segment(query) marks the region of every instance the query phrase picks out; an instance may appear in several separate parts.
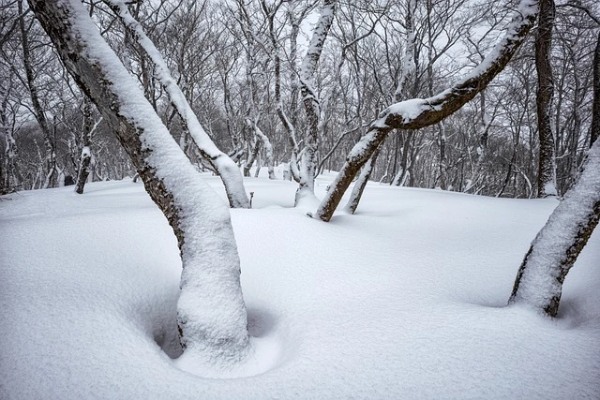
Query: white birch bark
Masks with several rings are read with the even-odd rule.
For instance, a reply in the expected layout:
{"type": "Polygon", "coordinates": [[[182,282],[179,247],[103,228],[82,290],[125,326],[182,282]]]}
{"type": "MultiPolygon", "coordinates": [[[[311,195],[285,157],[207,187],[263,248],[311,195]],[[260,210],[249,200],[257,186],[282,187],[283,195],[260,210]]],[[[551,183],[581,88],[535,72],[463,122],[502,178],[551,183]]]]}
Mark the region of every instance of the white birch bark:
{"type": "Polygon", "coordinates": [[[336,4],[336,0],[324,0],[320,12],[320,16],[314,28],[307,52],[302,62],[299,72],[300,86],[305,112],[307,116],[307,129],[305,137],[305,146],[301,162],[299,187],[296,194],[295,204],[298,205],[302,198],[309,196],[314,198],[314,181],[316,173],[317,162],[318,140],[320,110],[318,97],[314,87],[314,77],[321,54],[330,29],[333,23],[336,4]]]}

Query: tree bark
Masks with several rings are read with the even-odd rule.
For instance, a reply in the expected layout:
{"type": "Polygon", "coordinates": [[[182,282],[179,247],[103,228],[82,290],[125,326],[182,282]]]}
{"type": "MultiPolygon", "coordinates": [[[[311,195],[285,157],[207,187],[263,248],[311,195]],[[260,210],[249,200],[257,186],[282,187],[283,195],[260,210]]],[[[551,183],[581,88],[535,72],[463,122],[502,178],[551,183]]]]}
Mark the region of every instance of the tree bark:
{"type": "Polygon", "coordinates": [[[85,184],[87,181],[89,174],[89,168],[92,160],[91,147],[91,135],[93,127],[92,120],[92,106],[89,99],[85,98],[83,106],[83,117],[84,119],[83,126],[80,162],[77,178],[75,192],[79,194],[83,194],[85,184]]]}
{"type": "Polygon", "coordinates": [[[593,104],[593,111],[591,127],[590,148],[600,136],[600,32],[599,32],[595,49],[594,53],[593,66],[593,91],[594,95],[593,104]]]}
{"type": "Polygon", "coordinates": [[[18,154],[18,149],[11,126],[9,124],[8,109],[9,95],[12,88],[12,80],[9,78],[6,86],[2,95],[2,100],[0,106],[0,137],[4,137],[5,143],[5,151],[4,169],[0,175],[0,194],[9,193],[17,189],[23,180],[16,162],[18,154]]]}
{"type": "Polygon", "coordinates": [[[138,21],[130,14],[126,4],[120,0],[104,0],[114,11],[121,20],[128,31],[155,65],[155,75],[169,96],[171,102],[180,116],[183,123],[188,130],[194,142],[205,159],[218,174],[223,182],[228,199],[232,208],[249,208],[249,200],[246,194],[241,173],[233,161],[224,153],[218,149],[203,128],[183,93],[172,76],[165,61],[152,41],[147,37],[138,21]]]}
{"type": "Polygon", "coordinates": [[[565,278],[592,234],[600,218],[600,141],[596,141],[590,150],[579,179],[575,185],[565,194],[564,198],[551,215],[547,223],[537,235],[525,257],[519,269],[509,303],[524,304],[552,317],[557,315],[562,294],[562,288],[565,278]]]}
{"type": "MultiPolygon", "coordinates": [[[[591,236],[600,219],[600,140],[594,140],[583,165],[581,174],[577,182],[565,194],[564,198],[552,213],[547,222],[533,241],[519,269],[510,299],[509,304],[523,304],[552,317],[558,314],[564,280],[591,236]]],[[[592,124],[600,119],[600,107],[594,107],[600,100],[600,91],[594,90],[592,124]]],[[[594,72],[598,72],[600,58],[596,52],[594,72]]],[[[597,47],[598,52],[600,45],[600,34],[597,47]]]]}
{"type": "Polygon", "coordinates": [[[183,266],[180,297],[178,303],[178,323],[185,356],[207,361],[211,359],[227,363],[239,361],[248,351],[247,316],[239,281],[240,265],[228,209],[202,180],[145,98],[137,84],[102,37],[79,0],[59,0],[53,1],[29,0],[30,6],[55,45],[64,65],[84,93],[94,102],[134,164],[152,200],[158,205],[170,224],[178,240],[183,266]]]}
{"type": "MultiPolygon", "coordinates": [[[[276,109],[277,114],[288,136],[289,143],[291,148],[291,153],[289,166],[289,170],[292,178],[298,182],[300,181],[299,171],[297,164],[297,157],[299,149],[296,137],[296,131],[295,127],[289,119],[284,109],[281,94],[281,63],[280,48],[275,30],[275,16],[278,9],[283,3],[283,1],[278,3],[272,8],[267,5],[266,0],[262,0],[261,4],[264,12],[268,20],[269,32],[273,52],[274,74],[274,89],[276,109]]],[[[267,153],[267,163],[269,159],[269,153],[270,141],[269,146],[264,148],[267,153]]],[[[292,43],[292,50],[295,55],[295,48],[296,44],[292,43]]],[[[271,172],[269,172],[270,179],[275,179],[273,173],[273,178],[271,178],[271,172]]],[[[271,148],[271,159],[272,157],[272,146],[271,148]]],[[[263,140],[269,138],[265,136],[263,140]]]]}
{"type": "Polygon", "coordinates": [[[555,151],[554,135],[552,131],[551,120],[552,105],[554,92],[554,84],[552,66],[550,62],[550,55],[552,44],[552,34],[555,16],[555,7],[554,0],[540,0],[540,5],[538,29],[535,42],[535,50],[536,68],[538,79],[538,85],[536,101],[539,143],[538,186],[538,197],[557,196],[556,185],[556,174],[555,151]]]}
{"type": "Polygon", "coordinates": [[[465,78],[457,83],[452,87],[436,95],[425,99],[412,99],[397,103],[382,112],[377,120],[372,122],[367,132],[349,153],[344,164],[317,211],[317,217],[325,222],[330,220],[344,193],[360,169],[393,129],[401,129],[414,130],[435,124],[458,110],[486,87],[491,82],[493,78],[503,70],[524,40],[535,21],[538,10],[538,1],[526,0],[521,0],[510,27],[501,42],[497,44],[488,57],[465,78]]]}
{"type": "Polygon", "coordinates": [[[349,213],[353,214],[355,213],[365,188],[372,173],[378,157],[380,150],[381,149],[377,149],[371,157],[370,161],[364,165],[358,179],[356,181],[353,189],[351,193],[350,198],[345,208],[349,213]]]}
{"type": "Polygon", "coordinates": [[[333,23],[336,4],[336,0],[324,0],[319,19],[316,24],[313,33],[307,52],[303,60],[300,70],[300,89],[303,101],[304,108],[307,118],[307,129],[305,137],[305,147],[302,158],[301,166],[299,187],[296,194],[295,204],[297,205],[304,196],[314,196],[314,181],[316,173],[319,129],[320,108],[318,98],[314,84],[314,77],[321,54],[330,29],[333,23]]]}

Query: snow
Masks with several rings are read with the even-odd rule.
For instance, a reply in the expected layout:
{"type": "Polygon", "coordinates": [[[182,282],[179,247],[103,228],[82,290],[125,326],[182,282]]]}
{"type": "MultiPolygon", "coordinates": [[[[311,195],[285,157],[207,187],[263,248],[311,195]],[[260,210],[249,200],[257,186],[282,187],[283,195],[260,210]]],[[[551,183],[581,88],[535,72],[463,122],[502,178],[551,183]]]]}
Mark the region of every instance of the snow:
{"type": "MultiPolygon", "coordinates": [[[[356,216],[339,213],[331,223],[323,223],[292,207],[296,183],[246,178],[247,191],[254,192],[253,209],[230,210],[242,267],[241,283],[247,307],[251,349],[243,365],[227,371],[178,360],[176,314],[181,263],[173,231],[139,184],[128,181],[88,183],[85,195],[76,195],[68,188],[23,192],[0,197],[0,399],[57,399],[347,399],[567,399],[596,399],[600,397],[600,269],[600,236],[596,232],[566,279],[559,319],[545,319],[525,307],[505,307],[519,265],[532,240],[558,203],[555,199],[527,200],[496,199],[434,190],[399,188],[369,182],[356,216]]],[[[316,194],[321,197],[334,175],[325,172],[315,183],[316,194]]],[[[223,205],[227,202],[219,178],[203,176],[220,195],[223,205]]]]}

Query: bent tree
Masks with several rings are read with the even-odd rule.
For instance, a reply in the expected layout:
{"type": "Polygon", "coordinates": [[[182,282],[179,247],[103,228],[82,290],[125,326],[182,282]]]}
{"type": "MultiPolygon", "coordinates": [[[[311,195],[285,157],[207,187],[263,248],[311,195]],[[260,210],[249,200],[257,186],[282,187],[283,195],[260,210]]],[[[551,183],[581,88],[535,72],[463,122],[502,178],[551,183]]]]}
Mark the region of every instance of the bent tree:
{"type": "Polygon", "coordinates": [[[183,265],[180,296],[177,309],[181,343],[186,357],[202,361],[230,363],[240,360],[248,351],[247,314],[239,283],[240,269],[239,258],[227,207],[203,181],[170,134],[118,57],[102,37],[79,0],[29,0],[30,7],[53,42],[62,61],[80,88],[95,104],[105,120],[114,131],[138,172],[148,193],[164,214],[177,237],[183,265]]]}
{"type": "MultiPolygon", "coordinates": [[[[563,199],[553,212],[545,225],[533,241],[519,269],[509,303],[524,304],[553,317],[557,315],[562,294],[562,288],[565,278],[592,234],[600,219],[600,140],[592,135],[592,146],[583,165],[583,169],[577,182],[565,195],[563,199]]],[[[600,87],[600,54],[596,53],[594,60],[594,86],[600,87]]],[[[600,119],[600,107],[593,107],[591,130],[598,129],[597,123],[600,119]]],[[[600,101],[600,91],[594,91],[594,105],[600,101]]],[[[596,49],[600,49],[600,35],[599,35],[596,49]]]]}
{"type": "Polygon", "coordinates": [[[124,1],[120,0],[102,0],[108,4],[120,19],[130,35],[135,40],[155,65],[155,76],[164,88],[171,102],[201,154],[210,165],[218,174],[223,182],[228,199],[232,208],[250,208],[250,203],[245,191],[240,170],[229,156],[219,150],[202,126],[183,93],[177,84],[177,80],[172,76],[167,64],[159,51],[145,33],[140,23],[133,17],[124,1]]]}
{"type": "Polygon", "coordinates": [[[525,39],[536,19],[538,11],[538,2],[534,0],[521,0],[506,33],[503,38],[492,50],[485,59],[464,78],[449,88],[435,95],[425,99],[410,99],[392,105],[382,112],[377,120],[372,122],[367,132],[353,148],[349,153],[344,164],[317,210],[316,216],[323,221],[329,221],[347,189],[360,169],[380,146],[392,130],[408,130],[412,131],[438,123],[458,110],[479,93],[503,70],[525,39]]]}
{"type": "Polygon", "coordinates": [[[564,198],[551,215],[546,224],[535,238],[520,267],[509,302],[527,305],[548,315],[553,317],[557,315],[562,292],[562,288],[565,278],[596,227],[600,218],[600,141],[596,140],[589,153],[582,173],[577,183],[567,192],[564,198]]]}

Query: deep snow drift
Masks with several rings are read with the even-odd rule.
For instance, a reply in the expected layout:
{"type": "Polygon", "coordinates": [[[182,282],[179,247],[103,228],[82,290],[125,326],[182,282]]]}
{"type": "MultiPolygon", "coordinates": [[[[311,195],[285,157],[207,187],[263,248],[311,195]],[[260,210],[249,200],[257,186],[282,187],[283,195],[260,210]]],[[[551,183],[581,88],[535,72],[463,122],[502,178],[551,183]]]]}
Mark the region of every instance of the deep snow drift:
{"type": "MultiPolygon", "coordinates": [[[[142,185],[126,181],[89,184],[83,196],[73,193],[71,187],[14,194],[0,199],[0,399],[319,399],[600,399],[600,236],[597,231],[567,278],[559,318],[550,321],[522,308],[505,307],[517,269],[528,246],[557,203],[553,200],[519,200],[495,199],[430,190],[408,189],[369,184],[356,216],[337,214],[329,224],[306,217],[305,210],[293,209],[295,183],[248,178],[246,190],[254,192],[253,210],[231,210],[242,263],[242,285],[249,312],[249,325],[255,352],[247,364],[229,373],[229,380],[184,373],[170,357],[177,357],[175,314],[180,272],[177,242],[162,214],[145,193],[142,185]]],[[[327,177],[317,181],[317,195],[323,195],[327,177]]],[[[218,178],[206,177],[212,187],[222,192],[218,178]]]]}

